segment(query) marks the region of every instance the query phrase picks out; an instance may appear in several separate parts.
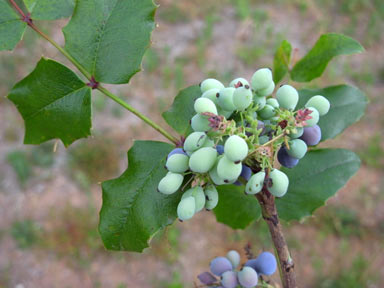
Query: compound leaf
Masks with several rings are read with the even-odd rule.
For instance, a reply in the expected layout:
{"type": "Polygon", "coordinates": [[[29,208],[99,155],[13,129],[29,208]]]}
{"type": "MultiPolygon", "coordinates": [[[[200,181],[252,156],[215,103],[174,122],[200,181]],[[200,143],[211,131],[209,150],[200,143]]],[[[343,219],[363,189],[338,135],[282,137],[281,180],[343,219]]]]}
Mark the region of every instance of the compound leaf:
{"type": "Polygon", "coordinates": [[[17,44],[22,38],[27,24],[21,20],[21,16],[9,5],[7,0],[0,0],[0,50],[13,50],[17,44]]]}
{"type": "Polygon", "coordinates": [[[277,50],[274,57],[273,70],[273,79],[276,84],[281,81],[289,70],[289,65],[291,56],[292,48],[291,44],[286,40],[283,40],[277,50]]]}
{"type": "Polygon", "coordinates": [[[222,186],[218,186],[219,198],[218,206],[214,210],[216,217],[218,222],[225,224],[234,229],[244,229],[252,222],[260,218],[261,214],[260,206],[257,200],[254,196],[249,195],[245,195],[244,190],[244,186],[226,185],[222,186]]]}
{"type": "Polygon", "coordinates": [[[181,135],[186,136],[191,130],[190,125],[190,121],[194,114],[196,113],[193,107],[194,101],[201,96],[201,92],[199,86],[191,86],[184,89],[179,92],[179,94],[175,98],[173,103],[169,110],[163,113],[162,115],[166,122],[176,131],[181,135]]]}
{"type": "Polygon", "coordinates": [[[167,155],[174,147],[170,144],[152,141],[136,141],[128,153],[128,169],[118,178],[104,182],[102,186],[103,192],[103,204],[100,215],[99,231],[106,248],[112,250],[123,250],[141,252],[144,248],[148,247],[148,242],[155,233],[160,229],[172,223],[176,218],[177,205],[181,197],[181,193],[177,193],[170,195],[163,195],[157,191],[157,186],[162,177],[164,177],[167,172],[164,167],[167,155]]]}
{"type": "Polygon", "coordinates": [[[74,72],[65,66],[52,60],[42,58],[37,65],[33,72],[14,86],[8,97],[16,106],[23,118],[25,123],[25,136],[24,140],[25,144],[39,144],[48,140],[56,138],[61,139],[65,146],[68,146],[76,140],[90,135],[91,123],[91,89],[83,83],[74,72]]]}
{"type": "Polygon", "coordinates": [[[331,105],[329,112],[324,116],[320,117],[319,125],[322,131],[322,141],[333,138],[339,134],[349,126],[358,121],[364,114],[368,102],[367,98],[362,91],[354,87],[346,85],[338,85],[336,86],[332,86],[321,89],[304,89],[299,91],[300,99],[297,107],[303,107],[312,96],[321,95],[325,97],[330,101],[331,105]]]}
{"type": "Polygon", "coordinates": [[[316,78],[321,76],[329,62],[334,57],[341,55],[346,55],[364,52],[364,48],[355,40],[347,36],[340,34],[330,33],[330,34],[322,34],[311,50],[299,61],[294,66],[290,73],[292,80],[299,82],[308,82],[316,78]]]}
{"type": "Polygon", "coordinates": [[[128,83],[131,77],[139,71],[141,67],[142,58],[150,42],[151,33],[155,26],[154,19],[156,7],[152,0],[82,0],[77,2],[76,8],[70,22],[63,30],[66,41],[65,48],[98,82],[117,84],[128,83]]]}
{"type": "Polygon", "coordinates": [[[296,167],[292,169],[282,168],[289,178],[290,183],[288,192],[285,196],[276,200],[277,207],[280,218],[287,221],[294,220],[300,220],[305,217],[309,216],[318,208],[325,205],[326,201],[345,185],[350,178],[357,172],[360,166],[360,160],[358,156],[351,151],[343,149],[322,149],[318,150],[309,151],[296,167]]]}

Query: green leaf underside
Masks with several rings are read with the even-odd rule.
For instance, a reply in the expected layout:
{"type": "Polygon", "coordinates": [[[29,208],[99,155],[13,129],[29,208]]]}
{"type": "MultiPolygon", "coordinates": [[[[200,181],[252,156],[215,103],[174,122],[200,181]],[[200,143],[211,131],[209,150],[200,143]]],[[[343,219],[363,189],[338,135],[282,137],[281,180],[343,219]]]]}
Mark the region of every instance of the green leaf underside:
{"type": "Polygon", "coordinates": [[[177,132],[181,135],[186,136],[191,132],[190,121],[191,119],[196,113],[194,109],[194,101],[202,95],[201,91],[199,86],[195,85],[181,90],[175,98],[173,103],[169,110],[165,111],[162,115],[166,122],[177,132]]]}
{"type": "Polygon", "coordinates": [[[179,192],[168,196],[157,192],[157,186],[162,177],[164,177],[167,172],[164,167],[167,155],[174,147],[166,143],[151,141],[136,141],[128,153],[128,169],[118,178],[104,182],[102,186],[103,190],[103,204],[100,214],[100,218],[99,231],[106,248],[112,250],[124,250],[140,252],[148,246],[148,242],[155,233],[160,229],[172,223],[176,218],[177,206],[181,197],[181,193],[179,192]]]}
{"type": "Polygon", "coordinates": [[[140,71],[142,58],[150,42],[151,33],[155,26],[154,19],[156,7],[152,0],[83,0],[77,1],[77,5],[71,20],[63,30],[66,41],[65,47],[68,52],[95,77],[96,81],[105,83],[118,84],[128,83],[131,77],[139,71],[140,71]]]}
{"type": "Polygon", "coordinates": [[[290,183],[288,192],[285,196],[276,200],[277,207],[280,218],[287,221],[294,220],[300,220],[305,217],[309,216],[318,208],[324,205],[329,198],[335,195],[336,192],[345,185],[350,178],[357,172],[360,166],[360,160],[356,154],[351,151],[343,149],[322,149],[308,152],[306,156],[302,159],[296,167],[292,169],[282,168],[289,178],[290,183]]]}
{"type": "Polygon", "coordinates": [[[24,0],[24,3],[28,10],[31,14],[31,18],[34,20],[53,20],[62,18],[66,18],[72,15],[75,5],[75,0],[24,0]]]}
{"type": "Polygon", "coordinates": [[[244,190],[244,186],[227,185],[223,185],[218,187],[219,196],[219,200],[218,205],[214,210],[216,217],[218,222],[225,224],[234,229],[244,229],[252,222],[260,218],[261,212],[259,204],[256,198],[252,195],[245,195],[244,190]]]}
{"type": "Polygon", "coordinates": [[[316,78],[321,76],[329,61],[334,57],[340,55],[348,55],[363,52],[364,48],[355,40],[345,35],[332,33],[328,34],[323,34],[318,40],[310,51],[299,61],[295,65],[291,71],[291,79],[298,82],[308,82],[316,78]]]}
{"type": "Polygon", "coordinates": [[[283,40],[276,52],[274,57],[273,72],[273,79],[276,84],[280,82],[284,77],[289,70],[289,66],[292,48],[291,44],[286,40],[283,40]]]}
{"type": "Polygon", "coordinates": [[[68,146],[76,140],[90,135],[91,125],[91,90],[78,78],[76,74],[65,66],[52,60],[42,58],[37,65],[33,72],[14,86],[8,97],[17,107],[25,122],[25,136],[24,140],[25,144],[39,144],[48,140],[56,138],[61,139],[65,146],[68,146]]]}
{"type": "Polygon", "coordinates": [[[27,24],[21,20],[21,16],[9,5],[7,0],[0,0],[0,50],[13,50],[17,44],[22,38],[27,24]]]}
{"type": "Polygon", "coordinates": [[[319,125],[322,131],[322,141],[333,138],[339,134],[349,126],[358,121],[363,115],[367,106],[368,100],[362,91],[354,87],[346,85],[339,85],[323,88],[325,89],[304,89],[299,91],[300,96],[300,100],[297,107],[303,107],[312,96],[321,95],[327,98],[331,104],[330,111],[324,116],[320,117],[319,125]]]}

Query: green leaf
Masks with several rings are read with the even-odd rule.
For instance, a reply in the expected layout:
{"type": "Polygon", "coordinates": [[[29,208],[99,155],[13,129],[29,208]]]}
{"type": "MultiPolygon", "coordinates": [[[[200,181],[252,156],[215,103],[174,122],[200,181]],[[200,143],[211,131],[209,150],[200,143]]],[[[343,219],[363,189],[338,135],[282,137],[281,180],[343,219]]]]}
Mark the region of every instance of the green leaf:
{"type": "Polygon", "coordinates": [[[297,107],[303,107],[310,98],[315,95],[321,95],[325,97],[330,101],[331,105],[329,112],[324,116],[320,117],[319,125],[322,131],[322,141],[333,138],[342,132],[346,128],[359,120],[364,114],[368,101],[368,100],[362,91],[354,87],[346,85],[339,85],[335,86],[331,86],[323,89],[304,89],[299,91],[300,99],[297,107]]]}
{"type": "Polygon", "coordinates": [[[281,81],[289,70],[289,66],[292,48],[291,44],[286,40],[283,40],[277,50],[274,57],[273,74],[274,81],[276,84],[281,81]]]}
{"type": "Polygon", "coordinates": [[[252,222],[260,218],[261,212],[259,204],[257,200],[254,196],[250,195],[245,195],[244,190],[244,186],[225,185],[217,187],[219,194],[219,199],[218,206],[214,210],[215,216],[216,214],[217,221],[227,225],[234,229],[244,229],[252,222]]]}
{"type": "Polygon", "coordinates": [[[24,3],[28,10],[31,14],[31,18],[34,20],[53,20],[62,18],[66,18],[72,15],[75,5],[75,0],[53,0],[55,1],[49,0],[24,0],[24,3]]]}
{"type": "Polygon", "coordinates": [[[0,50],[13,50],[17,44],[22,38],[27,24],[25,22],[21,21],[21,17],[14,9],[10,7],[7,0],[0,0],[0,50]]]}
{"type": "Polygon", "coordinates": [[[63,30],[66,41],[65,49],[89,72],[95,77],[96,81],[100,82],[116,84],[128,83],[131,77],[141,70],[142,57],[150,44],[151,33],[155,26],[154,19],[156,7],[152,0],[131,0],[127,1],[117,0],[82,0],[77,2],[77,6],[70,22],[63,30]]]}
{"type": "Polygon", "coordinates": [[[355,40],[345,35],[331,33],[322,35],[315,44],[313,48],[299,61],[295,65],[291,71],[291,79],[298,82],[308,82],[316,78],[321,76],[329,61],[334,57],[340,55],[346,55],[364,52],[364,48],[355,40]]]}
{"type": "Polygon", "coordinates": [[[123,250],[141,252],[144,248],[148,247],[148,243],[152,236],[159,230],[172,223],[176,218],[177,206],[181,197],[181,193],[176,193],[172,195],[165,195],[157,192],[157,187],[158,183],[167,172],[164,167],[167,155],[174,147],[170,144],[152,141],[136,141],[128,153],[128,168],[119,178],[104,182],[102,186],[103,190],[103,204],[100,214],[100,218],[99,231],[106,248],[112,250],[123,250]]]}
{"type": "Polygon", "coordinates": [[[14,86],[8,97],[16,106],[21,114],[25,122],[25,136],[24,140],[25,144],[38,144],[54,138],[60,138],[66,147],[76,140],[90,135],[91,123],[91,90],[78,78],[76,74],[65,66],[52,60],[42,58],[37,65],[33,72],[14,86]]]}
{"type": "Polygon", "coordinates": [[[166,122],[177,132],[181,135],[186,136],[190,131],[190,120],[196,113],[194,109],[194,101],[201,96],[201,92],[199,86],[191,86],[185,89],[181,90],[175,98],[173,103],[170,109],[163,113],[162,115],[166,122]]]}
{"type": "Polygon", "coordinates": [[[360,160],[356,154],[351,151],[343,149],[322,149],[308,152],[306,156],[302,159],[296,167],[292,169],[282,168],[289,178],[290,183],[288,192],[285,196],[276,200],[277,207],[280,218],[287,221],[294,220],[300,220],[305,217],[311,215],[318,208],[325,205],[326,201],[345,185],[350,178],[357,172],[360,166],[360,160]]]}

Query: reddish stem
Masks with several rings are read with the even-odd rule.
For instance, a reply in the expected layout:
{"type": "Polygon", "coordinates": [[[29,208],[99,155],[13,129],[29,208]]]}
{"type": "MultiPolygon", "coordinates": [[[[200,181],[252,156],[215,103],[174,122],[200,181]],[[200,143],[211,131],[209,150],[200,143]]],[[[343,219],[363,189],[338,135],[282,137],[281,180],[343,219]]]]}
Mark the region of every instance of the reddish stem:
{"type": "Polygon", "coordinates": [[[10,1],[12,5],[18,12],[22,17],[22,20],[25,21],[26,17],[26,15],[24,13],[14,0],[10,0],[10,1]]]}

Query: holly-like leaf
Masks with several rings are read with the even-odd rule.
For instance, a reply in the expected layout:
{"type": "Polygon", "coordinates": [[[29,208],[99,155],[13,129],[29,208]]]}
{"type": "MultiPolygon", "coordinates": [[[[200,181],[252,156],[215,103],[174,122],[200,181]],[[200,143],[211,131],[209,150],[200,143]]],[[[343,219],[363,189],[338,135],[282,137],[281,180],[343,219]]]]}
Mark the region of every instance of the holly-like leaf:
{"type": "Polygon", "coordinates": [[[287,221],[294,220],[300,220],[305,217],[311,215],[318,208],[325,205],[326,201],[345,185],[350,178],[357,172],[360,166],[360,160],[358,156],[351,151],[343,149],[322,149],[308,152],[306,156],[302,159],[296,167],[292,169],[282,168],[289,178],[289,190],[285,196],[276,200],[277,207],[280,218],[287,221]]]}
{"type": "Polygon", "coordinates": [[[128,153],[128,168],[119,178],[104,182],[102,186],[103,192],[103,204],[100,214],[100,218],[99,231],[106,248],[112,250],[123,250],[141,252],[144,248],[148,247],[148,242],[157,231],[172,223],[176,218],[177,206],[181,197],[181,193],[176,193],[168,196],[157,192],[157,186],[162,177],[164,177],[167,172],[164,167],[167,155],[174,147],[170,144],[152,141],[136,141],[128,153]]]}
{"type": "Polygon", "coordinates": [[[347,36],[340,34],[331,33],[322,35],[315,44],[313,48],[299,61],[294,66],[290,73],[292,80],[299,82],[308,82],[318,77],[320,77],[331,59],[339,55],[346,55],[364,52],[364,48],[355,40],[347,36]]]}
{"type": "Polygon", "coordinates": [[[53,20],[62,18],[66,18],[72,15],[75,5],[75,0],[23,0],[26,7],[31,14],[31,18],[34,20],[53,20]]]}
{"type": "Polygon", "coordinates": [[[346,85],[336,85],[338,86],[333,86],[322,89],[304,89],[299,91],[300,99],[297,107],[303,107],[310,98],[315,95],[321,95],[325,97],[330,101],[331,105],[329,112],[324,116],[320,117],[319,125],[322,131],[322,141],[333,138],[342,132],[346,128],[359,120],[364,114],[368,101],[364,93],[357,88],[346,85]]]}
{"type": "Polygon", "coordinates": [[[261,214],[260,206],[257,200],[254,196],[250,195],[245,195],[244,190],[244,186],[226,185],[217,187],[219,194],[219,199],[218,206],[214,210],[216,217],[218,222],[225,224],[234,229],[244,229],[252,222],[260,218],[261,214]]]}
{"type": "Polygon", "coordinates": [[[173,103],[169,110],[163,113],[162,115],[166,122],[177,132],[181,135],[185,136],[191,131],[190,124],[191,119],[196,113],[194,109],[194,104],[195,100],[201,96],[201,92],[199,86],[191,86],[184,89],[179,92],[179,93],[175,98],[173,103]]]}
{"type": "Polygon", "coordinates": [[[277,50],[274,57],[273,72],[273,79],[275,83],[277,83],[281,81],[289,70],[289,65],[291,56],[292,48],[291,44],[286,40],[283,40],[277,50]]]}
{"type": "Polygon", "coordinates": [[[65,146],[68,146],[76,140],[90,135],[91,123],[91,89],[83,83],[74,72],[65,66],[52,60],[42,58],[37,65],[33,72],[14,86],[8,97],[16,106],[25,121],[25,136],[24,140],[25,144],[39,144],[48,140],[56,138],[61,139],[65,146]]]}
{"type": "Polygon", "coordinates": [[[0,50],[13,50],[17,44],[22,38],[27,24],[25,22],[21,21],[21,17],[14,9],[10,7],[7,0],[0,0],[0,50]]]}
{"type": "Polygon", "coordinates": [[[154,19],[156,7],[152,0],[131,0],[127,1],[117,0],[82,0],[77,2],[76,8],[70,22],[63,30],[66,41],[65,48],[98,82],[117,84],[128,83],[131,77],[139,71],[141,67],[142,58],[150,42],[151,33],[155,26],[154,19]]]}

